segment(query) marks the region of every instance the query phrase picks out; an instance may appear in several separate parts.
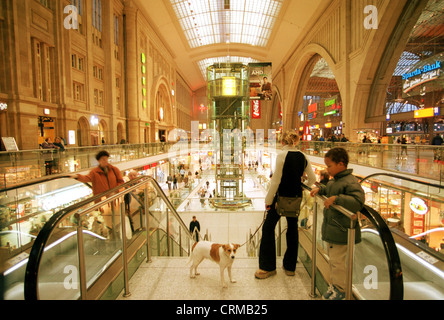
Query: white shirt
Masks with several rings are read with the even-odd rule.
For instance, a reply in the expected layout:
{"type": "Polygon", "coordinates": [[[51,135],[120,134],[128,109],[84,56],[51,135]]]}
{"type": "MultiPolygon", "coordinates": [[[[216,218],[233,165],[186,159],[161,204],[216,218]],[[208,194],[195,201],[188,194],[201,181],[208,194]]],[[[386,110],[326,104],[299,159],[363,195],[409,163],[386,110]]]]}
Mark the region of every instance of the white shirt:
{"type": "MultiPolygon", "coordinates": [[[[276,158],[275,170],[274,170],[269,189],[265,199],[265,205],[271,205],[278,189],[281,181],[284,164],[288,151],[298,151],[297,148],[287,145],[283,147],[281,152],[279,152],[276,158]]],[[[316,177],[313,170],[310,162],[308,158],[306,158],[307,162],[307,165],[304,171],[307,174],[308,178],[306,185],[310,187],[316,182],[316,177]]]]}

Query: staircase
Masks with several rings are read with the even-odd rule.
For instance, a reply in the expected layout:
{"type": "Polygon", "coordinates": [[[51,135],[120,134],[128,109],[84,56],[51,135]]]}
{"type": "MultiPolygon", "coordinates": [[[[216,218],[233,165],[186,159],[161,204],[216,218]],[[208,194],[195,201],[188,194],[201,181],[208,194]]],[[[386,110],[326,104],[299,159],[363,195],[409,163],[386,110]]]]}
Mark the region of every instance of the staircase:
{"type": "Polygon", "coordinates": [[[218,264],[205,259],[198,268],[200,275],[193,279],[189,277],[190,266],[187,265],[188,257],[153,257],[151,262],[147,263],[143,262],[130,280],[129,284],[130,296],[125,298],[123,292],[119,295],[118,300],[314,300],[309,296],[310,288],[310,278],[302,264],[298,262],[296,270],[296,275],[292,277],[286,276],[282,268],[282,258],[278,258],[277,263],[278,268],[277,275],[264,280],[255,279],[254,274],[258,267],[258,258],[239,257],[234,261],[232,269],[233,279],[238,281],[230,284],[226,270],[225,273],[225,280],[228,284],[228,288],[222,288],[220,281],[220,273],[218,264]]]}

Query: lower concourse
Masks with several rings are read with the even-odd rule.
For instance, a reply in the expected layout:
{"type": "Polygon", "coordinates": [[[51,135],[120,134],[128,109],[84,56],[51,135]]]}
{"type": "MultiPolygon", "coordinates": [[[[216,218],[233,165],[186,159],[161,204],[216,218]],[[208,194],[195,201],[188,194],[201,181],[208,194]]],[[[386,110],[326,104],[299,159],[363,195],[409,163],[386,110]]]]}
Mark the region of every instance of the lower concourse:
{"type": "Polygon", "coordinates": [[[320,238],[324,205],[322,199],[304,195],[303,211],[299,219],[299,258],[295,277],[288,277],[281,271],[286,229],[285,218],[276,227],[277,277],[260,281],[255,278],[265,201],[283,133],[294,129],[301,138],[298,147],[312,163],[318,182],[325,167],[324,156],[332,147],[344,147],[350,155],[350,164],[365,193],[365,210],[355,217],[363,228],[363,243],[349,248],[347,299],[444,299],[444,199],[442,192],[444,149],[444,86],[442,61],[444,52],[444,0],[214,0],[2,0],[0,6],[0,298],[6,300],[38,299],[257,300],[319,300],[329,287],[329,260],[326,245],[320,238]],[[201,224],[200,239],[242,244],[232,270],[237,281],[224,290],[220,289],[218,265],[205,260],[199,278],[190,280],[187,262],[195,237],[188,227],[194,215],[201,224]],[[86,174],[98,165],[95,155],[103,149],[110,153],[109,161],[125,176],[124,188],[107,191],[100,197],[92,196],[91,185],[71,179],[74,173],[86,174]],[[377,289],[369,285],[371,267],[378,269],[377,289]],[[137,178],[130,182],[130,170],[137,172],[137,178]],[[201,291],[191,291],[197,283],[201,291]]]}

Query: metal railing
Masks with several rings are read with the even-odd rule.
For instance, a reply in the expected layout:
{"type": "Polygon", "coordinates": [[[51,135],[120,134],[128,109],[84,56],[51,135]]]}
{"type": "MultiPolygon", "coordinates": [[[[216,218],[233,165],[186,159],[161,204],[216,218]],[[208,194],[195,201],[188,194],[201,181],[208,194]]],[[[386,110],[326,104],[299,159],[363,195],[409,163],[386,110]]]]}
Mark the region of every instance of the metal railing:
{"type": "Polygon", "coordinates": [[[405,173],[442,182],[444,179],[444,146],[404,144],[380,144],[366,143],[336,142],[304,141],[299,143],[299,149],[308,155],[322,157],[322,159],[327,151],[334,147],[342,147],[347,150],[350,159],[349,163],[367,166],[400,173],[405,173]]]}

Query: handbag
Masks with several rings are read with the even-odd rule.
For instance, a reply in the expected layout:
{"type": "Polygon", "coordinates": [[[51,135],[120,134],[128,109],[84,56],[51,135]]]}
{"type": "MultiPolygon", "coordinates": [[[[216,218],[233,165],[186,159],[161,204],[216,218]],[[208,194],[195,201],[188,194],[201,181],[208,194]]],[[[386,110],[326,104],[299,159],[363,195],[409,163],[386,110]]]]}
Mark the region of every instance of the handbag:
{"type": "Polygon", "coordinates": [[[297,218],[299,217],[302,199],[302,197],[284,197],[277,195],[276,204],[276,209],[277,213],[281,216],[297,218]]]}

